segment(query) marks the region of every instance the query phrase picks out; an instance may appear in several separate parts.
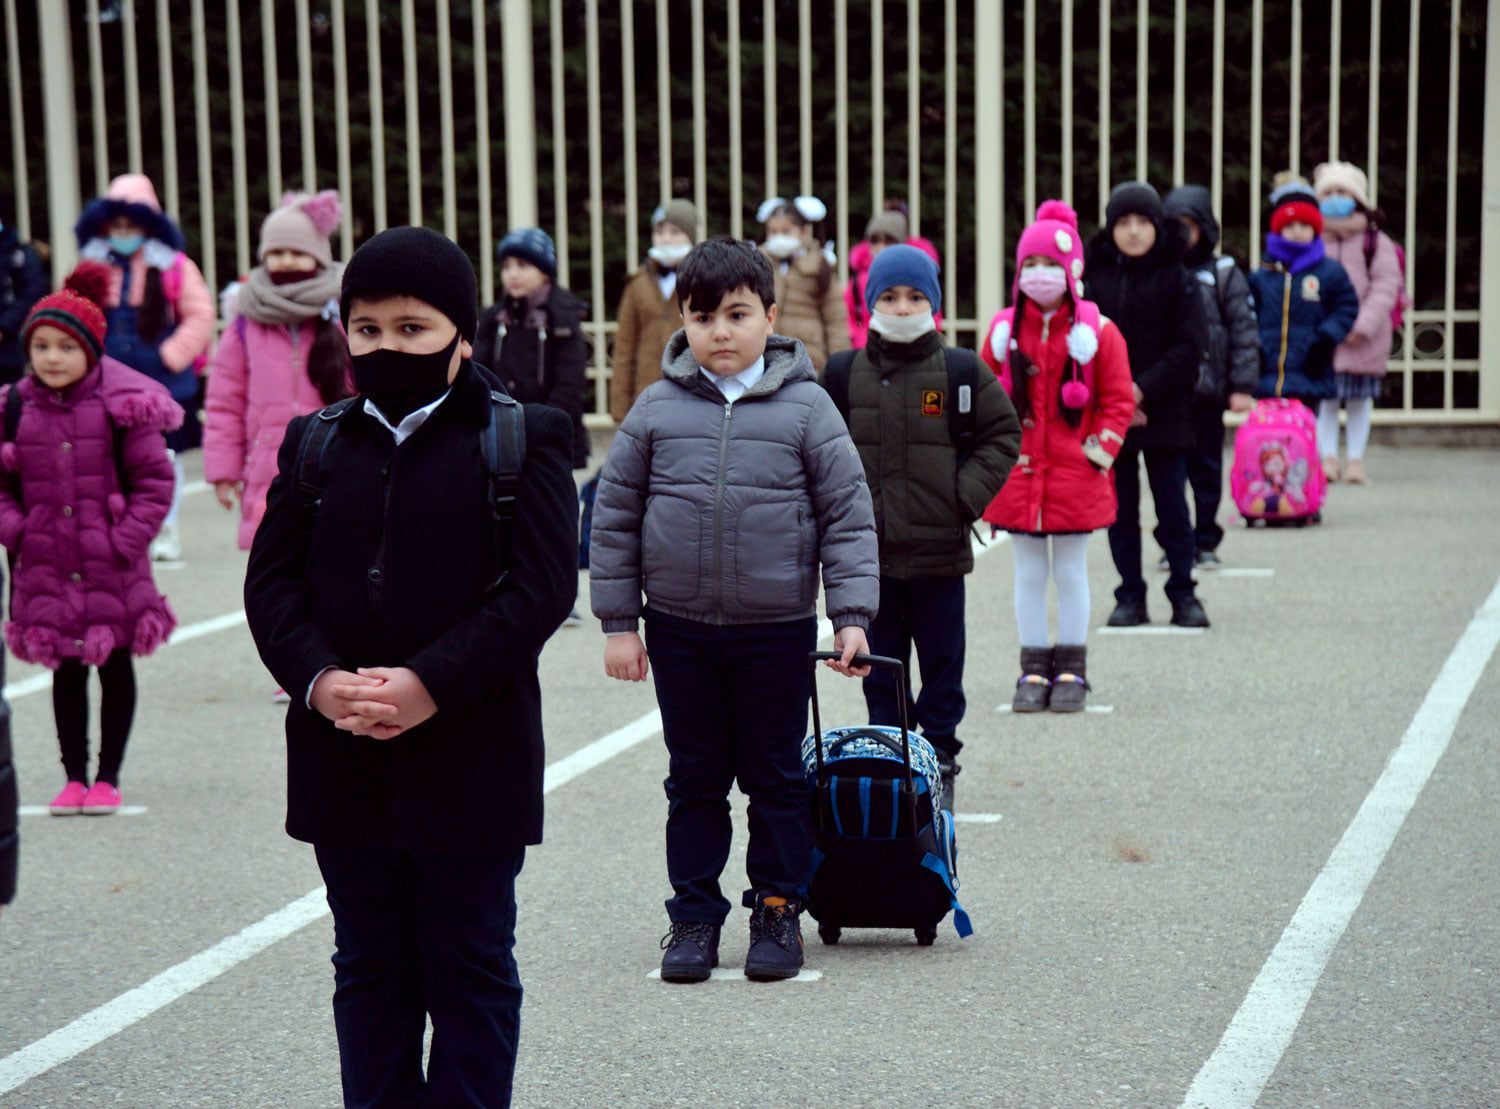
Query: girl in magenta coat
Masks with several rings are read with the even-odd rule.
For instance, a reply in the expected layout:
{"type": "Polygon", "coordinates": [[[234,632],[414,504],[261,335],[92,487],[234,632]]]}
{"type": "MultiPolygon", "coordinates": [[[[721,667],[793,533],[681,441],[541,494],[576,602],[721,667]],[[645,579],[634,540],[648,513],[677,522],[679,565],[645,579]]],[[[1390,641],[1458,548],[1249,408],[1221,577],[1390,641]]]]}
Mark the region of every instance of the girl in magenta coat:
{"type": "Polygon", "coordinates": [[[148,549],[170,508],[175,478],[162,435],[181,426],[184,413],[161,384],[104,355],[106,327],[103,303],[108,293],[109,273],[105,266],[85,261],[61,291],[39,301],[22,331],[29,360],[27,377],[0,392],[0,409],[7,412],[5,441],[0,446],[0,542],[16,555],[10,618],[4,629],[7,645],[19,659],[54,669],[53,701],[67,784],[51,805],[53,814],[110,814],[120,808],[119,775],[136,702],[132,656],[147,656],[169,638],[176,616],[153,582],[148,549]],[[87,685],[89,667],[99,668],[102,690],[100,759],[93,787],[88,786],[87,685]]]}
{"type": "Polygon", "coordinates": [[[327,191],[315,195],[291,194],[263,223],[259,254],[261,263],[236,291],[234,313],[219,342],[207,390],[204,453],[205,479],[214,485],[220,504],[231,510],[238,495],[241,512],[237,541],[247,551],[265,510],[267,491],[277,472],[277,454],[289,422],[350,394],[347,346],[338,318],[338,299],[343,267],[332,260],[328,236],[340,225],[341,209],[337,192],[327,191]]]}

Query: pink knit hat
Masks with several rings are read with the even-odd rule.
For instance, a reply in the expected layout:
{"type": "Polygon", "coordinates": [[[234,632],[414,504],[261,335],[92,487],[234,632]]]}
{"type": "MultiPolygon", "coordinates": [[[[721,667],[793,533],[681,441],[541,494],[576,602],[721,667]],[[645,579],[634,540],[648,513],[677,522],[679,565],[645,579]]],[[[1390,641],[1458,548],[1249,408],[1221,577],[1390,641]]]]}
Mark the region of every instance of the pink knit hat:
{"type": "Polygon", "coordinates": [[[1012,301],[1020,300],[1019,279],[1021,266],[1025,259],[1038,255],[1049,257],[1064,268],[1075,301],[1084,297],[1083,277],[1084,273],[1083,244],[1078,229],[1077,213],[1065,202],[1054,199],[1044,200],[1037,210],[1036,219],[1021,235],[1016,252],[1016,282],[1013,288],[1012,301]]]}
{"type": "Polygon", "coordinates": [[[291,192],[284,195],[281,206],[270,214],[262,225],[258,257],[262,259],[270,251],[281,249],[300,251],[314,257],[324,268],[333,264],[329,237],[338,227],[343,214],[339,194],[333,190],[325,190],[314,194],[291,192]]]}

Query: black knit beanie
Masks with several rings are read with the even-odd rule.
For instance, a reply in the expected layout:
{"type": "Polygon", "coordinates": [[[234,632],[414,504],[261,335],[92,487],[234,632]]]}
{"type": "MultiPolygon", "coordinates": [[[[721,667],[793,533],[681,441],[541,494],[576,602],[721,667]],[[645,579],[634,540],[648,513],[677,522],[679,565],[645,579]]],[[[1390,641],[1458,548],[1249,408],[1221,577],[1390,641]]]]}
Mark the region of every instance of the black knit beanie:
{"type": "Polygon", "coordinates": [[[347,330],[353,297],[409,295],[433,306],[454,322],[462,338],[473,341],[477,326],[477,282],[471,261],[460,247],[436,231],[425,227],[402,226],[389,228],[365,242],[354,254],[344,269],[340,303],[342,322],[347,330]]]}
{"type": "Polygon", "coordinates": [[[1106,206],[1106,224],[1111,227],[1126,214],[1141,214],[1160,227],[1164,219],[1164,209],[1160,195],[1154,187],[1147,182],[1133,181],[1120,184],[1113,189],[1106,206]]]}

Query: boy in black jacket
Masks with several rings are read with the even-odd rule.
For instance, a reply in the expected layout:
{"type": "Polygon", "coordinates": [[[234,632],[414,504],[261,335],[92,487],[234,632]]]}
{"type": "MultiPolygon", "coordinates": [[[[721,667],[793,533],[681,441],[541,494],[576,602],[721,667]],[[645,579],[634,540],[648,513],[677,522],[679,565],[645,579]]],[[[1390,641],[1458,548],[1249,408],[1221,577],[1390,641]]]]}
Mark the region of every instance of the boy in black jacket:
{"type": "Polygon", "coordinates": [[[344,273],[341,305],[359,397],[291,423],[250,558],[245,594],[250,626],[267,667],[293,697],[287,721],[289,835],[314,844],[335,922],[335,1009],[345,1100],[351,1104],[509,1104],[522,991],[512,953],[516,912],[513,885],[528,845],[540,843],[544,759],[536,659],[575,599],[576,500],[571,477],[571,434],[565,415],[540,405],[524,409],[524,438],[513,432],[514,411],[468,359],[476,324],[476,288],[472,264],[455,244],[426,228],[401,227],[376,235],[355,254],[344,273]],[[523,438],[524,456],[509,528],[497,523],[498,489],[480,437],[499,429],[503,453],[523,438]],[[428,1014],[435,1030],[425,1080],[420,1047],[428,1014]]]}
{"type": "Polygon", "coordinates": [[[1121,579],[1109,625],[1131,626],[1149,623],[1141,561],[1139,461],[1143,456],[1159,523],[1159,535],[1172,569],[1166,587],[1175,626],[1208,627],[1208,618],[1196,596],[1193,576],[1194,542],[1186,495],[1188,453],[1194,442],[1191,407],[1197,369],[1207,344],[1197,283],[1180,263],[1186,237],[1179,220],[1167,220],[1158,191],[1145,182],[1128,182],[1113,189],[1106,208],[1106,225],[1086,246],[1085,294],[1120,330],[1127,345],[1135,388],[1136,414],[1114,468],[1118,515],[1108,532],[1112,556],[1121,579]]]}

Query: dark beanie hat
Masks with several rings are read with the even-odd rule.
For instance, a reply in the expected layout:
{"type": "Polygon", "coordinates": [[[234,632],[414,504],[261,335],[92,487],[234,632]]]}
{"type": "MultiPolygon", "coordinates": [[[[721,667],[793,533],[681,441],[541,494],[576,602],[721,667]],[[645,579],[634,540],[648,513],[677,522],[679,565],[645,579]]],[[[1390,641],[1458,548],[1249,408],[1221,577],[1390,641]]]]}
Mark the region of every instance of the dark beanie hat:
{"type": "Polygon", "coordinates": [[[940,311],[942,298],[938,266],[924,251],[906,244],[894,244],[883,249],[871,264],[866,283],[865,294],[866,306],[872,311],[880,295],[888,289],[902,285],[909,286],[923,293],[935,312],[940,311]]]}
{"type": "Polygon", "coordinates": [[[462,338],[473,341],[477,325],[477,282],[471,261],[459,246],[436,231],[425,227],[402,226],[389,228],[366,241],[354,254],[345,267],[341,293],[341,319],[347,330],[353,298],[360,295],[411,296],[433,306],[454,322],[462,338]]]}
{"type": "Polygon", "coordinates": [[[1106,224],[1112,226],[1121,218],[1129,213],[1142,215],[1159,225],[1163,222],[1164,216],[1163,204],[1160,195],[1154,187],[1147,182],[1133,181],[1120,184],[1112,190],[1106,208],[1106,224]]]}
{"type": "Polygon", "coordinates": [[[507,233],[497,247],[497,257],[502,264],[507,257],[516,257],[533,265],[552,279],[556,279],[556,248],[553,240],[546,232],[538,228],[517,228],[507,233]]]}

